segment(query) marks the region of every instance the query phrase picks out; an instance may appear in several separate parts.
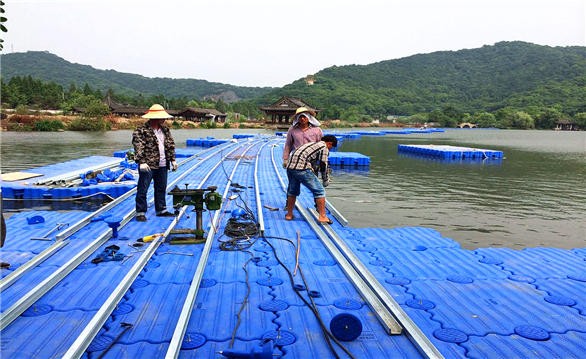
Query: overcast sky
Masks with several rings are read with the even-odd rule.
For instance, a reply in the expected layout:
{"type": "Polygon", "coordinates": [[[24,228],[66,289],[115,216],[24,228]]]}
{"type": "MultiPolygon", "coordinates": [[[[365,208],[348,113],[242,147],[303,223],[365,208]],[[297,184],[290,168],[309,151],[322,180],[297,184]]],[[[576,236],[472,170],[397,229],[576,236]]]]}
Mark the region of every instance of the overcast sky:
{"type": "Polygon", "coordinates": [[[368,64],[429,52],[476,48],[502,41],[522,41],[551,46],[586,46],[586,1],[582,0],[282,0],[5,0],[8,33],[0,33],[4,41],[4,53],[38,50],[48,51],[71,62],[151,77],[191,78],[242,86],[282,86],[333,65],[368,64]]]}

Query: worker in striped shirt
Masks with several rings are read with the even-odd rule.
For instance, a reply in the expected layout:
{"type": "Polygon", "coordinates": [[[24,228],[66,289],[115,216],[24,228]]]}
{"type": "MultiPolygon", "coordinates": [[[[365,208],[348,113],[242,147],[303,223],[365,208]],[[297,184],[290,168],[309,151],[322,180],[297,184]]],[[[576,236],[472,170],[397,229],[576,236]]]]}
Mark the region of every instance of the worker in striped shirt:
{"type": "Polygon", "coordinates": [[[319,216],[318,221],[321,223],[333,223],[326,215],[326,204],[325,189],[328,185],[330,180],[330,172],[328,166],[328,162],[329,150],[337,146],[337,138],[332,135],[326,135],[321,138],[321,141],[307,143],[296,149],[291,154],[287,166],[287,174],[289,182],[287,192],[287,202],[285,220],[291,220],[294,218],[293,213],[297,196],[299,196],[301,183],[308,188],[313,194],[319,216]],[[322,182],[320,182],[316,172],[312,168],[318,168],[321,174],[322,182]]]}

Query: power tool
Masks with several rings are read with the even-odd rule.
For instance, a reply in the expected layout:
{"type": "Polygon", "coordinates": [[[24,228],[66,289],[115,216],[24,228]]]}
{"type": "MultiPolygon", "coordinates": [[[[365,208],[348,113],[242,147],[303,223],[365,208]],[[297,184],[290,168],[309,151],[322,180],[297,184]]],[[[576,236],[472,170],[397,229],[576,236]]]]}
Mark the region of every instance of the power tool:
{"type": "MultiPolygon", "coordinates": [[[[173,206],[175,210],[175,214],[178,214],[181,207],[186,206],[193,205],[196,213],[196,229],[192,232],[195,236],[196,242],[200,243],[205,240],[202,219],[202,213],[206,210],[218,210],[221,208],[222,200],[222,196],[216,191],[217,187],[215,186],[210,186],[204,189],[200,188],[196,189],[190,189],[189,184],[185,184],[185,189],[180,189],[177,185],[168,193],[173,196],[173,206]]],[[[185,231],[180,231],[177,233],[185,233],[185,231]]]]}

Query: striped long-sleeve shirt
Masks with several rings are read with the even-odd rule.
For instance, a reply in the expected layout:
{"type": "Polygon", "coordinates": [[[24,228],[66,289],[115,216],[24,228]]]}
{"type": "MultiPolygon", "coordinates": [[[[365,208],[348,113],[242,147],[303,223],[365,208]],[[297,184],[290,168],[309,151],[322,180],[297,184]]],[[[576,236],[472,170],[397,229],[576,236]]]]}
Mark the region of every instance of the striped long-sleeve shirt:
{"type": "Polygon", "coordinates": [[[319,163],[319,171],[321,172],[323,180],[329,180],[328,161],[329,151],[325,141],[306,143],[292,152],[286,169],[295,170],[313,169],[316,163],[319,163]]]}

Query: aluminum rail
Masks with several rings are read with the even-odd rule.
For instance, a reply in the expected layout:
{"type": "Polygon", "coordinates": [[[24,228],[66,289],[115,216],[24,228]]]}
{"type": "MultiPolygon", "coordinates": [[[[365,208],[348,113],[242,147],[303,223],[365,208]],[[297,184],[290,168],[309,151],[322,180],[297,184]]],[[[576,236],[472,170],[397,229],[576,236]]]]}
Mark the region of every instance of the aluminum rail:
{"type": "Polygon", "coordinates": [[[175,227],[188,207],[184,206],[168,227],[164,233],[150,244],[104,303],[92,318],[88,324],[63,356],[63,358],[80,358],[84,353],[93,340],[117,306],[134,281],[147,264],[157,249],[160,245],[175,227]]]}
{"type": "Polygon", "coordinates": [[[255,197],[257,209],[257,219],[259,226],[259,231],[261,236],[263,236],[265,228],[264,223],[264,217],[262,213],[262,204],[261,204],[259,188],[258,183],[258,166],[260,155],[260,153],[264,147],[268,143],[264,143],[260,148],[256,156],[254,170],[254,177],[253,175],[254,181],[255,197]]]}
{"type": "Polygon", "coordinates": [[[335,218],[344,226],[347,226],[349,222],[348,221],[326,198],[326,203],[327,207],[335,218]]]}
{"type": "Polygon", "coordinates": [[[119,166],[121,160],[119,158],[115,158],[105,163],[98,165],[91,166],[60,175],[59,175],[32,182],[36,185],[45,185],[51,182],[70,180],[79,178],[79,173],[84,173],[90,171],[95,171],[102,170],[119,166]]]}
{"type": "MultiPolygon", "coordinates": [[[[56,285],[103,244],[112,236],[112,229],[109,228],[90,244],[72,258],[66,263],[22,297],[9,308],[0,315],[0,330],[4,329],[34,303],[56,285]]],[[[127,222],[133,217],[127,216],[123,221],[127,222]]]]}
{"type": "Polygon", "coordinates": [[[62,241],[75,233],[88,224],[92,222],[92,219],[101,214],[115,207],[122,202],[132,195],[136,192],[136,187],[117,197],[114,201],[113,201],[104,206],[97,210],[91,213],[63,231],[59,232],[56,236],[56,241],[62,241]]]}
{"type": "MultiPolygon", "coordinates": [[[[328,225],[323,225],[322,228],[333,241],[337,248],[342,252],[344,256],[354,268],[363,278],[387,307],[405,330],[407,334],[420,352],[428,358],[443,358],[443,356],[439,351],[404,311],[400,306],[358,257],[354,253],[337,233],[328,225]]],[[[313,209],[308,209],[312,214],[314,220],[316,221],[319,217],[318,213],[313,209]]]]}
{"type": "MultiPolygon", "coordinates": [[[[144,268],[156,250],[177,224],[189,206],[183,206],[179,213],[161,237],[152,242],[101,307],[65,354],[63,358],[80,358],[85,352],[93,340],[116,307],[121,299],[144,268]]],[[[167,186],[167,190],[173,186],[188,174],[203,163],[203,161],[196,164],[183,172],[184,173],[167,186]]],[[[210,175],[219,165],[221,161],[212,168],[204,178],[200,186],[205,182],[210,175]]],[[[208,160],[224,149],[218,149],[204,159],[208,160]]],[[[134,214],[134,210],[130,213],[134,214]]],[[[235,151],[238,147],[231,152],[235,151]]]]}
{"type": "Polygon", "coordinates": [[[29,270],[37,266],[64,246],[70,242],[68,241],[57,241],[30,260],[13,271],[8,275],[0,280],[0,293],[1,293],[29,270]]]}
{"type": "MultiPolygon", "coordinates": [[[[389,334],[401,334],[402,328],[388,309],[372,289],[367,284],[355,269],[329,239],[323,231],[312,219],[310,214],[301,206],[300,201],[296,201],[296,207],[303,217],[323,243],[343,270],[347,277],[372,309],[382,325],[389,334]]],[[[274,157],[274,147],[271,153],[271,158],[275,172],[280,182],[283,189],[285,188],[284,182],[278,170],[274,157]]]]}
{"type": "MultiPolygon", "coordinates": [[[[9,308],[0,315],[0,331],[6,327],[34,303],[56,285],[102,245],[112,236],[113,229],[109,229],[104,232],[94,241],[84,248],[71,259],[48,277],[28,292],[23,296],[9,308]]],[[[135,210],[134,208],[126,214],[120,224],[120,228],[124,227],[134,216],[135,210]]],[[[169,188],[176,183],[182,178],[187,175],[187,171],[166,187],[169,188]]],[[[190,168],[188,172],[199,166],[203,162],[199,162],[190,168]]],[[[206,158],[210,158],[223,149],[218,149],[206,158]]],[[[83,227],[81,225],[76,231],[83,227]]],[[[154,201],[151,198],[150,202],[154,201]]],[[[120,204],[120,201],[115,204],[120,204]]]]}
{"type": "MultiPolygon", "coordinates": [[[[405,329],[406,335],[415,346],[421,354],[428,358],[440,359],[444,357],[439,351],[407,315],[396,301],[392,297],[362,262],[328,224],[324,225],[318,226],[317,222],[318,214],[313,210],[307,210],[301,206],[298,200],[296,207],[318,236],[345,272],[350,277],[357,289],[362,293],[363,291],[369,296],[374,295],[375,308],[367,298],[367,301],[383,325],[387,327],[384,321],[387,314],[392,316],[392,321],[397,326],[393,329],[400,329],[390,334],[401,334],[401,330],[405,329]],[[357,280],[359,284],[357,285],[353,278],[354,274],[358,276],[357,280]],[[333,243],[328,237],[332,237],[333,243]],[[310,216],[308,211],[312,212],[310,216]],[[382,309],[379,305],[383,305],[382,309]],[[325,234],[324,229],[328,235],[325,234]]],[[[284,189],[284,183],[280,175],[277,170],[276,164],[272,155],[273,166],[284,189]]]]}
{"type": "MultiPolygon", "coordinates": [[[[176,359],[179,355],[183,338],[184,338],[201,282],[213,243],[213,240],[217,226],[218,219],[222,211],[223,210],[216,211],[211,223],[211,228],[208,233],[202,253],[185,300],[176,326],[165,356],[168,359],[172,358],[176,359]]],[[[241,161],[242,157],[236,162],[230,175],[225,189],[222,198],[226,198],[234,175],[241,161]]],[[[253,145],[252,143],[244,152],[245,154],[253,145]]],[[[207,178],[198,185],[201,187],[207,178]]],[[[220,161],[216,167],[222,162],[220,161]]]]}

